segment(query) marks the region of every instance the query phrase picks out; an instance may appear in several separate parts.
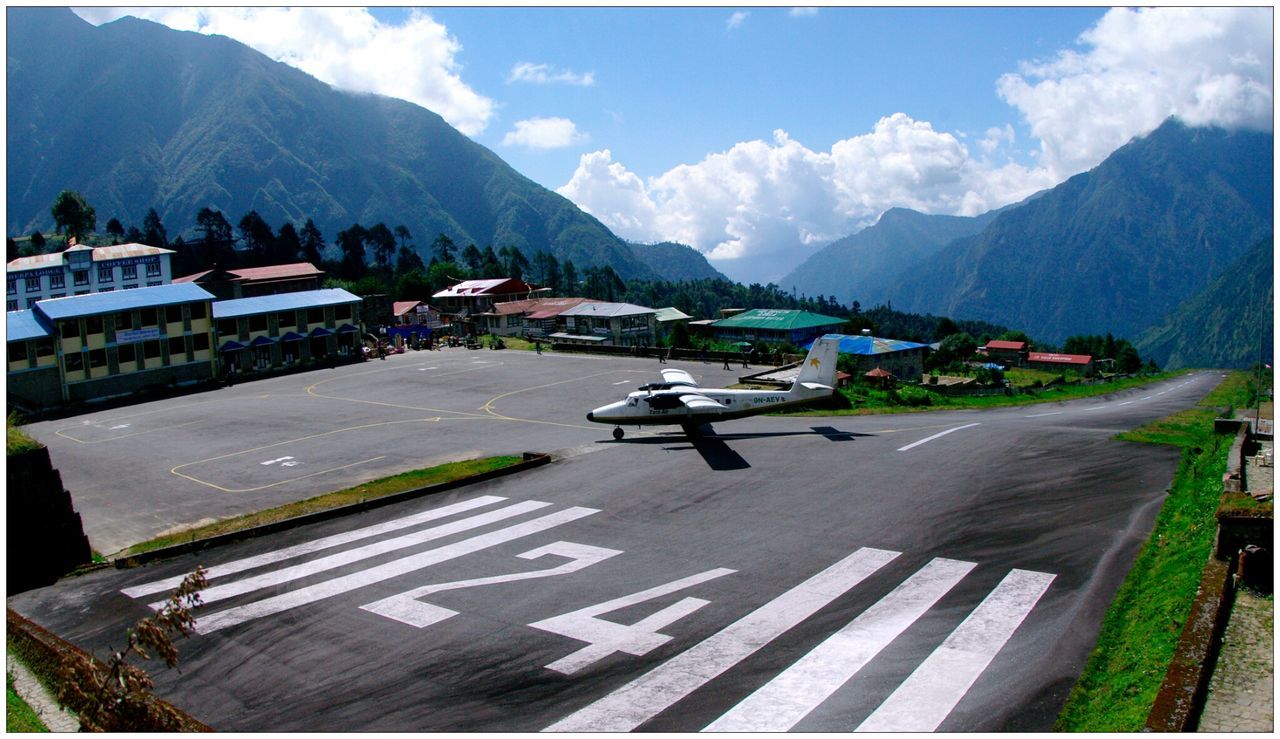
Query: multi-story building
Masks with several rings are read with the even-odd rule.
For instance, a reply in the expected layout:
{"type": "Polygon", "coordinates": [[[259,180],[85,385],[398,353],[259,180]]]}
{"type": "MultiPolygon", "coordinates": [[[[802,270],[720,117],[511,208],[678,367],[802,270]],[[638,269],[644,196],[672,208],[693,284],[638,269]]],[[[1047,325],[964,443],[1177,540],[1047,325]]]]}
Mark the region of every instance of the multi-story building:
{"type": "Polygon", "coordinates": [[[844,323],[843,319],[800,310],[780,309],[753,309],[710,323],[710,329],[715,339],[722,341],[736,341],[782,343],[798,346],[824,335],[838,332],[844,323]]]}
{"type": "Polygon", "coordinates": [[[299,292],[321,289],[326,273],[307,261],[297,263],[248,268],[228,269],[217,268],[172,279],[174,283],[193,282],[212,293],[220,300],[235,299],[290,292],[299,292]]]}
{"type": "Polygon", "coordinates": [[[302,363],[354,358],[359,356],[362,332],[360,314],[361,298],[341,289],[334,288],[301,292],[295,292],[214,302],[213,309],[223,370],[236,373],[260,371],[302,363]]]}
{"type": "Polygon", "coordinates": [[[656,345],[656,311],[652,308],[627,303],[585,302],[558,313],[557,320],[559,330],[548,337],[556,342],[634,347],[647,347],[656,345]]]}
{"type": "Polygon", "coordinates": [[[32,309],[39,300],[170,284],[172,277],[170,262],[172,250],[134,243],[94,247],[74,245],[60,252],[18,258],[7,263],[7,311],[32,309]]]}

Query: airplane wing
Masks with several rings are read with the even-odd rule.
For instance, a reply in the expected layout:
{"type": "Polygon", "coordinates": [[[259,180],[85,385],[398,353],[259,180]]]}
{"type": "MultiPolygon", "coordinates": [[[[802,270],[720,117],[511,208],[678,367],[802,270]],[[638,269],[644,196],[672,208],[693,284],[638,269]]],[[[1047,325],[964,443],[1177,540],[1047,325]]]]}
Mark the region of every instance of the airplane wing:
{"type": "Polygon", "coordinates": [[[680,396],[679,400],[686,408],[695,413],[700,412],[712,412],[718,410],[726,410],[725,406],[705,396],[691,393],[680,396]]]}
{"type": "Polygon", "coordinates": [[[664,382],[673,385],[687,385],[691,387],[696,387],[697,383],[686,370],[674,369],[665,369],[661,370],[662,377],[664,382]]]}

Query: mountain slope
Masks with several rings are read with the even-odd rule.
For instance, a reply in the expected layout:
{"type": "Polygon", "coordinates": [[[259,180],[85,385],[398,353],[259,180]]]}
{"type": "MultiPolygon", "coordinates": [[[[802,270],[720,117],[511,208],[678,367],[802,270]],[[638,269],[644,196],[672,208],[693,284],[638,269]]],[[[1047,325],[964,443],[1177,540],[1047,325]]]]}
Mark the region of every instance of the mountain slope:
{"type": "Polygon", "coordinates": [[[728,280],[728,278],[714,268],[700,252],[688,245],[672,242],[664,242],[653,244],[641,244],[628,242],[628,246],[634,255],[654,271],[659,279],[671,281],[713,279],[718,280],[728,280]]]}
{"type": "Polygon", "coordinates": [[[1271,356],[1274,344],[1274,289],[1273,240],[1267,237],[1251,248],[1233,264],[1206,290],[1184,303],[1160,325],[1148,330],[1134,342],[1141,355],[1153,359],[1164,368],[1204,367],[1245,368],[1271,356]]]}
{"type": "Polygon", "coordinates": [[[602,224],[565,199],[520,175],[493,153],[465,137],[432,112],[398,99],[342,92],[230,39],[176,31],[129,17],[95,28],[64,8],[12,8],[8,10],[8,232],[15,234],[52,226],[49,208],[60,189],[78,189],[95,208],[101,223],[114,216],[127,225],[140,225],[149,208],[155,207],[172,235],[191,231],[200,207],[215,207],[234,223],[252,208],[274,227],[313,218],[329,240],[352,223],[407,225],[422,252],[438,233],[448,234],[457,244],[517,246],[529,256],[542,249],[581,266],[610,264],[623,278],[652,277],[654,272],[602,224]]]}
{"type": "Polygon", "coordinates": [[[1050,342],[1061,342],[1067,335],[1111,333],[1132,337],[1163,320],[1182,302],[1200,291],[1272,228],[1272,135],[1263,133],[1189,128],[1171,119],[1154,132],[1121,148],[1095,169],[1072,178],[1033,201],[1001,213],[981,234],[957,240],[909,272],[891,298],[898,309],[1001,322],[1050,342]]]}
{"type": "Polygon", "coordinates": [[[812,255],[779,282],[780,286],[811,296],[826,295],[846,304],[858,301],[865,306],[884,304],[906,268],[929,258],[953,240],[980,232],[995,216],[995,212],[976,217],[929,215],[902,208],[892,208],[881,215],[877,223],[861,231],[833,242],[812,255]]]}

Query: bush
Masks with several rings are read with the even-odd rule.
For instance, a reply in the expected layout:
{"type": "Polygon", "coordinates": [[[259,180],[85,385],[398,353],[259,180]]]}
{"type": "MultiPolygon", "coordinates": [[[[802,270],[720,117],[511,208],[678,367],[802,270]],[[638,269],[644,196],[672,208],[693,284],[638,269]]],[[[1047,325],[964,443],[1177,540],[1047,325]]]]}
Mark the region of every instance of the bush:
{"type": "Polygon", "coordinates": [[[16,412],[11,412],[7,417],[7,455],[19,454],[41,448],[44,446],[17,427],[22,424],[16,412]]]}

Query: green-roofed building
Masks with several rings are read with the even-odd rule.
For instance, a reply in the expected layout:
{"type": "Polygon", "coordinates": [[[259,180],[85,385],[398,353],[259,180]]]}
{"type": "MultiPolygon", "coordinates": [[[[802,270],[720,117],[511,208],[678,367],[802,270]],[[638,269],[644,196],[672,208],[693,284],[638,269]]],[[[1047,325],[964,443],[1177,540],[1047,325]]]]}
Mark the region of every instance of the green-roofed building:
{"type": "Polygon", "coordinates": [[[712,323],[710,327],[714,338],[723,341],[739,341],[779,343],[786,343],[797,346],[829,333],[838,333],[845,322],[843,319],[800,310],[770,309],[752,309],[712,323]]]}

